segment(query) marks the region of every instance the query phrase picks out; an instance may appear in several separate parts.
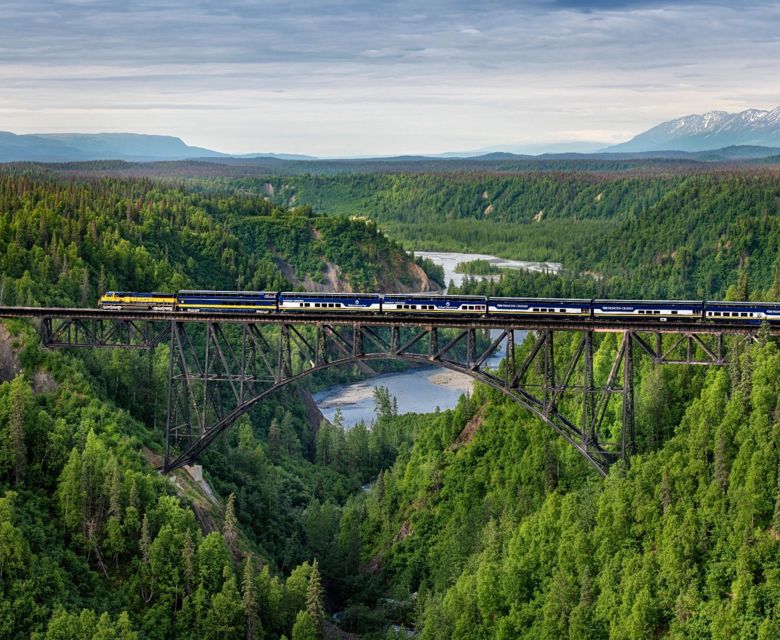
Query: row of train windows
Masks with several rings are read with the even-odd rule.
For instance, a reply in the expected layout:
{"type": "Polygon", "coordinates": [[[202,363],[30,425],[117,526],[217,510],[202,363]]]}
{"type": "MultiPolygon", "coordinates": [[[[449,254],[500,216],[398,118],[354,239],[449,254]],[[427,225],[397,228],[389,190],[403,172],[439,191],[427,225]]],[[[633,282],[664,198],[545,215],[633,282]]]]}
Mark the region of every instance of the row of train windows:
{"type": "Polygon", "coordinates": [[[485,310],[485,306],[481,305],[464,305],[460,308],[466,310],[479,311],[483,311],[485,310]]]}
{"type": "Polygon", "coordinates": [[[534,312],[547,313],[551,313],[564,312],[564,310],[555,308],[532,308],[531,311],[534,312]]]}
{"type": "Polygon", "coordinates": [[[750,312],[726,312],[714,311],[707,314],[715,317],[754,317],[755,314],[750,312]]]}
{"type": "Polygon", "coordinates": [[[395,309],[414,310],[435,310],[437,306],[433,305],[419,305],[401,304],[397,304],[395,309]]]}
{"type": "Polygon", "coordinates": [[[305,303],[301,303],[301,306],[307,308],[311,307],[318,308],[339,308],[343,307],[343,303],[321,303],[317,302],[313,303],[303,302],[305,303]]]}
{"type": "MultiPolygon", "coordinates": [[[[639,314],[648,315],[660,315],[662,311],[658,310],[641,309],[637,311],[639,314]]],[[[675,313],[677,312],[673,312],[671,313],[675,313]]]]}

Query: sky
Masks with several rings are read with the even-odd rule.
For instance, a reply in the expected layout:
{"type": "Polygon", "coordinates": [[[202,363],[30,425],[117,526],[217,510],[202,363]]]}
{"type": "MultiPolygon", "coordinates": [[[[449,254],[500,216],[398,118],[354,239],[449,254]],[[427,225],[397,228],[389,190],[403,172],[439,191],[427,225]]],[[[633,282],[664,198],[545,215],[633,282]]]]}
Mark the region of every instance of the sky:
{"type": "Polygon", "coordinates": [[[530,150],[570,142],[618,143],[668,118],[714,110],[772,109],[780,105],[780,2],[615,0],[474,0],[470,1],[196,0],[0,0],[0,130],[22,133],[126,131],[179,136],[190,144],[232,153],[277,152],[338,156],[432,153],[502,147],[530,150]]]}

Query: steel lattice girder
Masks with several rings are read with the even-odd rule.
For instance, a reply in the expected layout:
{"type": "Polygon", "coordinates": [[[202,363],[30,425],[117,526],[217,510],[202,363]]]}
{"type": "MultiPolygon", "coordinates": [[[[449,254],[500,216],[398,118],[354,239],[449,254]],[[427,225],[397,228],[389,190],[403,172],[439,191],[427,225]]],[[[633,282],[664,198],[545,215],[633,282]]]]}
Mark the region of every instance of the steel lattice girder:
{"type": "MultiPolygon", "coordinates": [[[[514,327],[509,326],[488,337],[484,329],[428,326],[369,325],[345,320],[341,323],[322,322],[311,325],[254,323],[225,325],[216,321],[187,326],[185,322],[172,322],[165,472],[192,461],[216,438],[249,409],[271,393],[325,368],[381,359],[401,359],[417,364],[436,364],[466,374],[508,395],[563,436],[603,475],[614,460],[628,460],[635,449],[634,416],[634,358],[646,354],[657,364],[725,365],[726,361],[722,335],[700,335],[686,330],[666,341],[662,335],[614,330],[621,337],[606,380],[596,381],[593,368],[594,332],[582,329],[574,350],[565,361],[556,352],[554,335],[561,330],[554,327],[538,332],[522,361],[518,362],[521,346],[516,343],[514,327]],[[609,433],[604,422],[613,397],[620,397],[620,434],[609,433]],[[503,371],[493,369],[486,363],[495,355],[504,355],[503,371]],[[579,395],[578,410],[572,411],[572,395],[579,395]]],[[[756,333],[747,333],[744,340],[753,341],[756,333]]]]}

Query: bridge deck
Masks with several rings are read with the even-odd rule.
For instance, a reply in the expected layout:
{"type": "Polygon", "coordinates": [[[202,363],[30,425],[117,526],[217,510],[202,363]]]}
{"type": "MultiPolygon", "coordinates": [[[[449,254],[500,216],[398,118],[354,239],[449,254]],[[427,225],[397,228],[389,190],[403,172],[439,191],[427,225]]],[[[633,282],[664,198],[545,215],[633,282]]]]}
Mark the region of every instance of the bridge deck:
{"type": "MultiPolygon", "coordinates": [[[[122,320],[168,322],[173,321],[199,323],[212,322],[246,324],[348,324],[354,322],[366,326],[441,327],[470,329],[559,330],[606,332],[628,331],[662,333],[735,334],[748,334],[757,332],[759,325],[720,320],[671,320],[666,322],[645,317],[598,320],[591,318],[554,318],[490,317],[451,315],[422,316],[418,314],[371,314],[355,312],[280,312],[256,314],[215,312],[211,313],[198,313],[133,310],[106,310],[94,308],[36,307],[14,307],[2,306],[0,310],[0,318],[40,318],[81,320],[122,320]]],[[[780,335],[780,325],[770,325],[769,330],[772,335],[780,335]]]]}

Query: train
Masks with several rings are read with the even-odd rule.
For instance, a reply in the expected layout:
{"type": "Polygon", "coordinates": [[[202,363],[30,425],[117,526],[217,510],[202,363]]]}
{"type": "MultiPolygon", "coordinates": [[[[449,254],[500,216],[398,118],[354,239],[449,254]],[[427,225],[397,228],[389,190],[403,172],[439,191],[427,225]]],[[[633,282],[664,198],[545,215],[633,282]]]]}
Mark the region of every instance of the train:
{"type": "Polygon", "coordinates": [[[429,316],[446,315],[492,317],[532,317],[580,320],[587,319],[604,321],[647,318],[663,322],[696,321],[726,321],[751,324],[780,323],[780,302],[736,302],[693,300],[619,300],[489,297],[468,295],[293,292],[287,291],[228,291],[182,290],[176,293],[107,291],[100,297],[98,307],[108,310],[178,311],[192,313],[266,313],[293,312],[310,314],[323,313],[351,313],[423,315],[429,316]]]}

